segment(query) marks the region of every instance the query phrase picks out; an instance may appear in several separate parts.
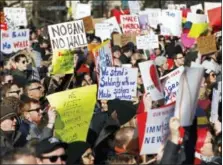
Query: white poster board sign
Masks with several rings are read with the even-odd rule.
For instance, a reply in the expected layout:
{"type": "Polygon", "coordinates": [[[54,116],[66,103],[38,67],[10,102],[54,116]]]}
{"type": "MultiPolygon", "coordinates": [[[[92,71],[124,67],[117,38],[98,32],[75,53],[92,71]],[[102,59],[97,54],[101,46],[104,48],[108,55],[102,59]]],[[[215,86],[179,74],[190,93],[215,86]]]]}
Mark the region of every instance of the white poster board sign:
{"type": "Polygon", "coordinates": [[[192,13],[188,13],[187,17],[187,21],[189,21],[193,23],[206,23],[207,21],[207,15],[201,14],[192,13]]]}
{"type": "Polygon", "coordinates": [[[79,19],[89,16],[91,16],[91,8],[90,4],[86,4],[78,3],[76,5],[76,10],[73,11],[74,15],[74,19],[79,19]]]}
{"type": "Polygon", "coordinates": [[[199,9],[203,11],[203,9],[202,4],[196,4],[198,5],[194,5],[190,7],[192,13],[197,13],[195,12],[199,9]]]}
{"type": "Polygon", "coordinates": [[[159,48],[159,44],[158,35],[146,35],[142,36],[138,36],[136,37],[136,41],[137,49],[149,50],[152,49],[159,48]]]}
{"type": "Polygon", "coordinates": [[[139,1],[128,1],[129,9],[130,9],[130,13],[134,15],[134,14],[138,14],[140,10],[140,6],[139,1]]]}
{"type": "Polygon", "coordinates": [[[132,15],[121,15],[121,22],[122,30],[124,34],[140,34],[140,27],[138,19],[138,16],[132,15]]]}
{"type": "Polygon", "coordinates": [[[146,7],[145,12],[148,16],[148,20],[149,24],[151,27],[156,29],[158,24],[160,23],[160,19],[162,18],[160,18],[162,14],[161,11],[161,9],[157,9],[147,8],[146,7]]]}
{"type": "Polygon", "coordinates": [[[96,36],[100,37],[102,41],[106,39],[111,39],[111,35],[113,27],[110,23],[96,23],[95,26],[95,36],[96,36]]]}
{"type": "Polygon", "coordinates": [[[109,23],[111,25],[112,31],[113,32],[119,32],[117,33],[122,34],[120,27],[115,17],[114,16],[110,18],[109,18],[102,22],[107,23],[109,23]]]}

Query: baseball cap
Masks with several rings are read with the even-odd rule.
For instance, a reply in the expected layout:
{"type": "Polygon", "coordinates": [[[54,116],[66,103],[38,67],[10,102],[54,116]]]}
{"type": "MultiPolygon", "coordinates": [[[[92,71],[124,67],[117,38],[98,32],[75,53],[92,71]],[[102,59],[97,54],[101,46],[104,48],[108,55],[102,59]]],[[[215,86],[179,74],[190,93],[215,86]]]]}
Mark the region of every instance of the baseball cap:
{"type": "Polygon", "coordinates": [[[54,137],[50,137],[52,138],[48,138],[41,141],[36,145],[36,155],[37,157],[41,157],[42,154],[48,153],[54,151],[56,149],[61,148],[61,147],[65,149],[67,148],[67,144],[62,142],[58,139],[54,137]]]}
{"type": "Polygon", "coordinates": [[[11,107],[12,106],[2,105],[0,107],[1,108],[0,119],[2,121],[6,119],[8,119],[12,117],[16,117],[17,115],[16,109],[11,107]]]}

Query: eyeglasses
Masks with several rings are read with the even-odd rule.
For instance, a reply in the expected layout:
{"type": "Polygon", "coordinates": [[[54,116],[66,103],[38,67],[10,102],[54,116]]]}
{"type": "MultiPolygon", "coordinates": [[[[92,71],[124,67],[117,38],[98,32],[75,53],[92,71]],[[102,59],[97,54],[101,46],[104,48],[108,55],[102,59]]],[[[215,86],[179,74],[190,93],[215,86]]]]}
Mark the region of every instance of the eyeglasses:
{"type": "Polygon", "coordinates": [[[174,58],[177,59],[184,59],[184,57],[180,57],[178,58],[174,58]]]}
{"type": "Polygon", "coordinates": [[[25,64],[29,62],[25,60],[21,62],[23,63],[21,64],[25,64]]]}
{"type": "Polygon", "coordinates": [[[39,108],[28,110],[28,112],[37,111],[35,112],[39,113],[41,109],[39,106],[39,108]]]}
{"type": "Polygon", "coordinates": [[[13,82],[13,80],[8,80],[7,83],[12,84],[13,82]]]}
{"type": "Polygon", "coordinates": [[[43,157],[39,157],[42,159],[48,159],[53,163],[57,161],[59,157],[62,161],[66,161],[67,157],[68,156],[64,154],[64,155],[57,156],[43,157]]]}
{"type": "Polygon", "coordinates": [[[94,153],[91,152],[83,156],[83,158],[86,158],[91,159],[89,158],[94,157],[94,153]]]}
{"type": "Polygon", "coordinates": [[[213,73],[211,74],[210,75],[210,76],[215,77],[217,76],[215,75],[217,74],[213,73]]]}
{"type": "Polygon", "coordinates": [[[35,88],[29,89],[30,90],[39,90],[43,87],[40,86],[35,88]]]}
{"type": "Polygon", "coordinates": [[[18,96],[20,94],[21,90],[16,90],[18,91],[11,91],[7,93],[16,93],[18,96]]]}

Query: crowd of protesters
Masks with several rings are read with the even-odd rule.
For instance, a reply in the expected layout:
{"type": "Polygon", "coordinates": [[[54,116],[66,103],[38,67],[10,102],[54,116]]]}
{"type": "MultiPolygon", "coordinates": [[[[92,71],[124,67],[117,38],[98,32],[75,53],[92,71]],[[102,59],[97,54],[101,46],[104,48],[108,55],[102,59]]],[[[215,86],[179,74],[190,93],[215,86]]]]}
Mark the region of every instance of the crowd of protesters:
{"type": "MultiPolygon", "coordinates": [[[[176,117],[172,117],[169,122],[170,134],[168,139],[156,155],[140,155],[136,117],[141,101],[145,107],[155,108],[162,106],[162,103],[152,101],[150,96],[145,96],[144,92],[143,82],[140,73],[138,74],[137,85],[137,96],[134,101],[122,101],[117,99],[109,101],[105,100],[97,100],[88,133],[86,141],[76,141],[68,144],[54,137],[54,127],[57,115],[57,109],[51,106],[46,98],[47,95],[62,91],[69,89],[73,89],[98,83],[95,68],[94,59],[91,52],[88,51],[87,47],[75,49],[74,53],[75,70],[73,74],[61,75],[51,75],[52,63],[52,53],[48,35],[46,32],[47,27],[36,28],[30,26],[30,49],[23,50],[9,55],[1,54],[1,112],[0,116],[1,140],[1,160],[3,164],[118,164],[211,164],[221,164],[222,160],[222,151],[221,147],[222,143],[221,122],[221,102],[219,102],[218,120],[214,123],[209,120],[211,108],[210,104],[203,111],[207,120],[205,127],[199,130],[199,116],[196,116],[192,126],[182,128],[179,121],[176,117]],[[180,130],[184,130],[183,137],[180,130]]],[[[113,60],[115,67],[120,67],[124,64],[129,64],[135,68],[139,67],[138,63],[148,60],[154,60],[160,78],[181,66],[190,67],[192,62],[200,64],[204,67],[205,71],[199,94],[199,100],[204,100],[212,102],[212,91],[217,88],[217,84],[221,81],[222,49],[221,37],[216,37],[217,51],[207,56],[202,56],[198,49],[196,43],[191,49],[183,47],[178,37],[166,36],[160,35],[159,27],[153,31],[159,36],[159,48],[150,51],[147,58],[142,50],[137,50],[135,44],[130,42],[121,47],[117,45],[112,45],[113,60]]],[[[101,39],[91,34],[87,34],[88,44],[94,44],[99,45],[102,43],[101,39]]],[[[209,29],[203,35],[214,34],[214,29],[209,29]]],[[[123,14],[118,7],[115,10],[119,11],[119,15],[123,14]]]]}

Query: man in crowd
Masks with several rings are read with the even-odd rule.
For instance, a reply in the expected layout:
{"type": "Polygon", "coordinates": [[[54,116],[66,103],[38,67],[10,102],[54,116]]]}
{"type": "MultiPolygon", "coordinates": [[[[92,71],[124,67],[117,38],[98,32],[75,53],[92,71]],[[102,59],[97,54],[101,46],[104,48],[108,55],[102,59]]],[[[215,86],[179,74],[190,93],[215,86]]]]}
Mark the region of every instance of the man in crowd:
{"type": "Polygon", "coordinates": [[[181,53],[176,54],[173,58],[174,58],[174,62],[175,66],[174,66],[173,70],[181,66],[184,66],[185,60],[185,58],[183,54],[181,53]]]}

